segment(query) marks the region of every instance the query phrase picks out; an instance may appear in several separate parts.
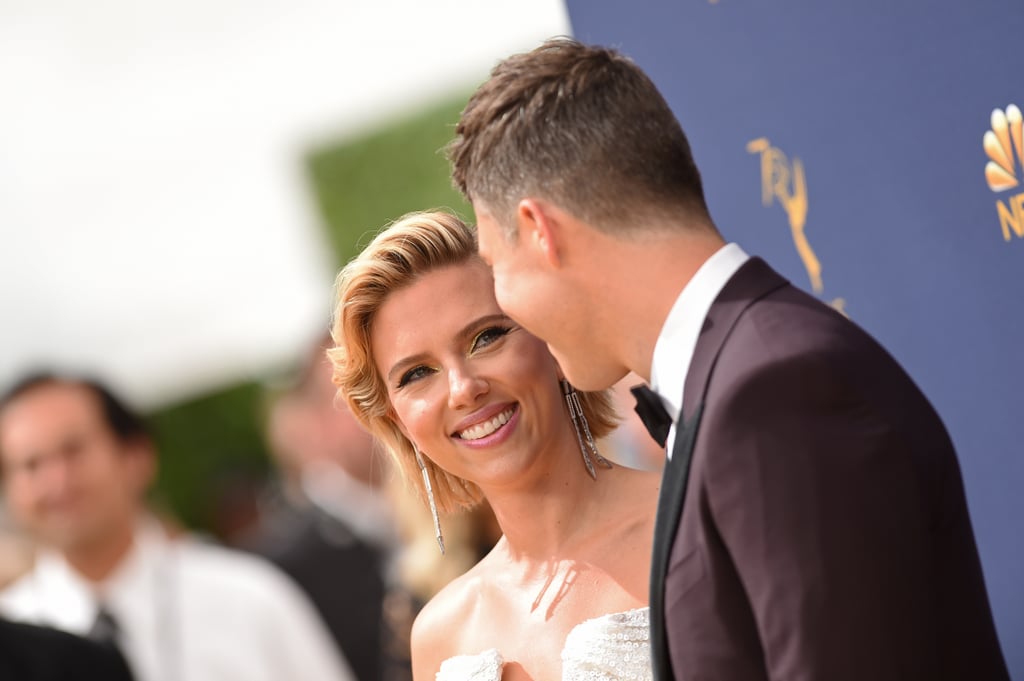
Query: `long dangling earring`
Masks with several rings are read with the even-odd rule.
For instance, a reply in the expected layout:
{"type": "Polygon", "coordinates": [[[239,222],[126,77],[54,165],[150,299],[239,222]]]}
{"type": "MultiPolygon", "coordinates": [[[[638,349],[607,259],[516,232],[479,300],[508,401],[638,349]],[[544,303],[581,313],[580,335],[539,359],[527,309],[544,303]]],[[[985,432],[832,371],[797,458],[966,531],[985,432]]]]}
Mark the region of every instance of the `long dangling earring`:
{"type": "Polygon", "coordinates": [[[612,468],[612,464],[599,453],[581,405],[577,391],[566,379],[560,379],[561,387],[566,400],[569,412],[575,431],[585,466],[590,476],[596,480],[596,472],[591,457],[591,453],[598,463],[607,468],[612,468]]]}
{"type": "Polygon", "coordinates": [[[412,443],[416,459],[422,475],[433,520],[437,541],[442,555],[445,555],[445,547],[438,513],[435,501],[430,478],[429,473],[422,456],[416,444],[412,443]]]}

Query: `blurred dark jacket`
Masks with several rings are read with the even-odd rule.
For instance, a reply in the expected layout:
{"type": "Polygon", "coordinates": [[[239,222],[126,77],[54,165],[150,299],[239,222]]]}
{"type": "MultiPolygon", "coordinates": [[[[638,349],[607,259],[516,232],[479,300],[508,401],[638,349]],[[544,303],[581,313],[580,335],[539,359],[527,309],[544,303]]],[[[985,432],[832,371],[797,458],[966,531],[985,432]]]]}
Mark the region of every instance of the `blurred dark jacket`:
{"type": "Polygon", "coordinates": [[[383,612],[386,590],[385,574],[389,551],[388,542],[384,537],[377,540],[357,531],[353,524],[336,512],[330,512],[307,497],[293,498],[279,488],[273,488],[264,499],[261,524],[242,546],[272,561],[295,580],[311,599],[359,681],[380,681],[385,678],[383,652],[386,645],[383,612]]]}
{"type": "Polygon", "coordinates": [[[0,619],[0,679],[15,681],[131,681],[133,677],[123,657],[116,648],[102,645],[58,630],[0,619]]]}

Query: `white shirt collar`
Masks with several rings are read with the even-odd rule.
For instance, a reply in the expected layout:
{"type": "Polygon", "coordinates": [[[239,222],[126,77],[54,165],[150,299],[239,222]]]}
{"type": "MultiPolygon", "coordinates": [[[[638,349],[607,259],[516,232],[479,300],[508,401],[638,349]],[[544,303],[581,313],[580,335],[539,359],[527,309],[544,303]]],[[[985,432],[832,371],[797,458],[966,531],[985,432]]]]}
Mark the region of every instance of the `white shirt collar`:
{"type": "Polygon", "coordinates": [[[729,243],[721,248],[702,265],[682,290],[667,317],[655,345],[651,370],[651,388],[658,394],[674,423],[682,408],[685,381],[701,329],[710,307],[728,281],[750,257],[735,243],[729,243]]]}
{"type": "Polygon", "coordinates": [[[140,599],[144,599],[150,586],[147,582],[162,559],[163,547],[167,541],[164,531],[155,519],[144,515],[138,522],[133,538],[133,546],[108,577],[99,583],[92,582],[81,575],[56,551],[47,548],[39,551],[33,576],[40,597],[47,600],[48,606],[44,607],[48,619],[56,619],[52,624],[79,633],[86,633],[95,619],[101,601],[115,617],[123,621],[140,599]]]}

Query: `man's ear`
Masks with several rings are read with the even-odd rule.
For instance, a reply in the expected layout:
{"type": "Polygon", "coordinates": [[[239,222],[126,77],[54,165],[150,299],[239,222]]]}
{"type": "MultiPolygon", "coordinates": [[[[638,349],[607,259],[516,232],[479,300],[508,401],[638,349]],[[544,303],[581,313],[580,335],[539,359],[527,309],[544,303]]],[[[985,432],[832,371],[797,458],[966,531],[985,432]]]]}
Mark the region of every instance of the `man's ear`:
{"type": "Polygon", "coordinates": [[[560,221],[558,213],[552,205],[537,199],[527,198],[521,200],[517,206],[516,219],[519,232],[520,245],[531,249],[540,255],[551,265],[557,267],[561,265],[560,240],[560,221]]]}

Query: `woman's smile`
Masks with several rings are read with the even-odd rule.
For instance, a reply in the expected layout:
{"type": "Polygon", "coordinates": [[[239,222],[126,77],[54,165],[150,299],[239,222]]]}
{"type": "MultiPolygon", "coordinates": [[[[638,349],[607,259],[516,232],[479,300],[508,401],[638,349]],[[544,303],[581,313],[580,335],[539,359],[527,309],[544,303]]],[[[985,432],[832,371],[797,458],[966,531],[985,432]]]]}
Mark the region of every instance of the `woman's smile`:
{"type": "Polygon", "coordinates": [[[390,293],[375,315],[372,334],[379,375],[386,381],[395,418],[423,454],[447,472],[485,487],[521,473],[523,467],[545,459],[542,453],[552,442],[538,436],[556,419],[566,417],[557,378],[557,368],[544,343],[510,321],[494,300],[492,274],[484,264],[476,259],[420,275],[413,283],[390,293]]]}
{"type": "Polygon", "coordinates": [[[453,437],[464,444],[475,447],[490,446],[505,441],[512,433],[518,423],[520,411],[518,404],[511,404],[496,415],[490,418],[456,432],[453,437]]]}

